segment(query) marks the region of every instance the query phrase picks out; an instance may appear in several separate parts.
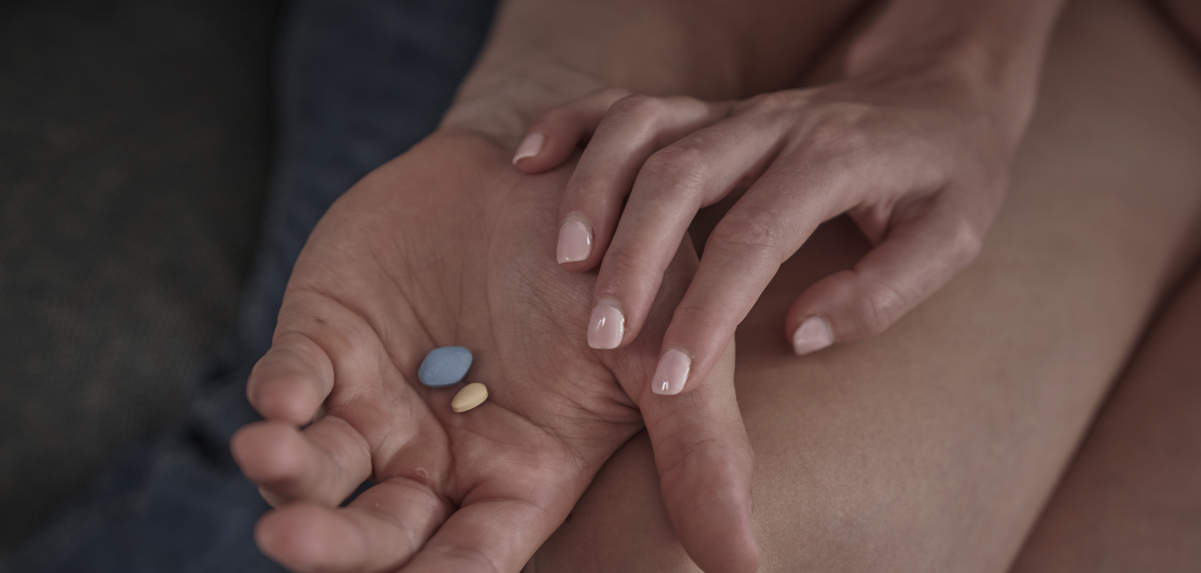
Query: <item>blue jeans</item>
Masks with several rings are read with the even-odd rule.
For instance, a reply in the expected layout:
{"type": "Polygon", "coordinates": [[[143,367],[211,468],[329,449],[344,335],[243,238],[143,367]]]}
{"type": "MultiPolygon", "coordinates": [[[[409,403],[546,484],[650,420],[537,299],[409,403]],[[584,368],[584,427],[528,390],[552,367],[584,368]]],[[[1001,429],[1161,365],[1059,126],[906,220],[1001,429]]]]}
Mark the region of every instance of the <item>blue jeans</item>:
{"type": "Polygon", "coordinates": [[[277,158],[255,261],[247,283],[237,328],[223,356],[203,376],[195,392],[191,423],[119,459],[88,494],[12,555],[5,568],[13,572],[263,572],[284,570],[259,553],[253,541],[253,525],[268,507],[232,460],[227,444],[234,430],[258,418],[245,399],[245,381],[254,363],[268,350],[284,290],[294,263],[311,230],[335,199],[369,171],[407,150],[434,129],[480,49],[492,18],[495,0],[297,0],[287,9],[277,67],[278,121],[277,158]]]}

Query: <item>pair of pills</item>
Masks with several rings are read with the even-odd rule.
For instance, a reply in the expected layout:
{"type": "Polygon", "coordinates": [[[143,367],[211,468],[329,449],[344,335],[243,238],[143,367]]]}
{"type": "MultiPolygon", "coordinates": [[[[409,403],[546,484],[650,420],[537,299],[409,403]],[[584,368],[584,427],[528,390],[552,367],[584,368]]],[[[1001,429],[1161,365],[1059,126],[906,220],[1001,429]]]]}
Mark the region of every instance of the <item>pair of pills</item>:
{"type": "MultiPolygon", "coordinates": [[[[418,370],[418,379],[425,386],[431,388],[447,388],[462,381],[473,361],[473,355],[467,348],[456,346],[435,348],[426,356],[418,370]]],[[[478,406],[487,400],[488,394],[487,387],[479,383],[470,383],[457,393],[451,403],[452,410],[457,413],[465,412],[478,406]]]]}

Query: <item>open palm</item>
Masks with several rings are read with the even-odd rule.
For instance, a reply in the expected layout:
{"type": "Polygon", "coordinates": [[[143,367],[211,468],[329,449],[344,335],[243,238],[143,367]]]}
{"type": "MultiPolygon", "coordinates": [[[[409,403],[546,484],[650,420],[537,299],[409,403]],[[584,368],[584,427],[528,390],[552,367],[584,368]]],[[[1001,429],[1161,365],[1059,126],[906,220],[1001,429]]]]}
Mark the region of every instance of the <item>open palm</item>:
{"type": "Polygon", "coordinates": [[[707,571],[753,571],[758,560],[749,522],[750,451],[733,392],[731,351],[707,383],[685,396],[657,396],[646,388],[658,360],[661,336],[697,265],[694,251],[683,246],[668,270],[656,309],[636,344],[615,352],[589,349],[585,338],[595,275],[567,273],[555,261],[556,218],[568,170],[528,177],[507,164],[508,151],[477,136],[438,134],[364,179],[335,204],[310,236],[288,286],[271,351],[256,366],[247,389],[252,403],[266,419],[241,429],[232,442],[236,460],[277,509],[263,518],[256,533],[261,549],[281,563],[300,571],[517,571],[565,518],[603,463],[645,424],[652,440],[667,508],[686,550],[707,571]],[[428,390],[415,382],[417,367],[429,349],[450,345],[467,346],[477,357],[467,380],[487,384],[490,399],[477,409],[456,415],[449,405],[458,388],[428,390]],[[343,509],[337,505],[368,477],[375,484],[343,509]]]}

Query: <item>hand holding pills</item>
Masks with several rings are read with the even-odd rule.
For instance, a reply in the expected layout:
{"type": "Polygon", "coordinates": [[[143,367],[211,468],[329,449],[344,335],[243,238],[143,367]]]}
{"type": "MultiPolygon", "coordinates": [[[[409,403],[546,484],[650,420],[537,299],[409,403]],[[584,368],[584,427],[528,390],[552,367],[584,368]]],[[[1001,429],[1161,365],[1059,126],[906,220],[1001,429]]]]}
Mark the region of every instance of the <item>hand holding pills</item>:
{"type": "MultiPolygon", "coordinates": [[[[255,536],[266,555],[296,570],[517,572],[561,523],[604,463],[625,441],[646,427],[658,460],[663,498],[681,541],[697,563],[711,572],[748,571],[758,559],[750,527],[750,448],[733,393],[732,349],[704,385],[685,400],[654,395],[646,384],[658,361],[658,345],[638,342],[618,351],[595,352],[581,338],[563,335],[586,327],[593,280],[589,275],[566,273],[546,254],[554,245],[553,221],[568,169],[529,178],[511,168],[506,150],[478,136],[437,134],[363,180],[338,201],[318,225],[297,262],[284,301],[271,350],[257,364],[247,385],[250,402],[266,419],[238,430],[231,443],[236,460],[276,509],[260,519],[255,536]],[[341,502],[368,477],[375,484],[343,508],[341,502]],[[529,249],[532,238],[547,250],[529,249]]],[[[674,308],[696,268],[695,252],[683,247],[665,274],[662,308],[674,308]]],[[[647,341],[666,327],[668,317],[652,314],[643,328],[647,341]]]]}

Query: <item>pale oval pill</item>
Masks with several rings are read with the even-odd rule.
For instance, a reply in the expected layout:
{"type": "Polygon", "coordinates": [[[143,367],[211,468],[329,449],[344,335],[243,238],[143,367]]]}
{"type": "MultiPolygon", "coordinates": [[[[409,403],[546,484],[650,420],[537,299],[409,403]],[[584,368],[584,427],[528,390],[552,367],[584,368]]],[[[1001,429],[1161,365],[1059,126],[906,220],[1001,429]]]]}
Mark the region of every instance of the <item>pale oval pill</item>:
{"type": "Polygon", "coordinates": [[[451,386],[463,380],[473,361],[473,355],[469,349],[459,346],[449,346],[434,349],[424,359],[418,370],[418,379],[424,386],[432,388],[443,388],[451,386]]]}
{"type": "Polygon", "coordinates": [[[486,386],[480,383],[471,383],[464,387],[453,399],[451,405],[453,411],[457,413],[461,413],[477,407],[487,399],[488,393],[486,386]]]}

